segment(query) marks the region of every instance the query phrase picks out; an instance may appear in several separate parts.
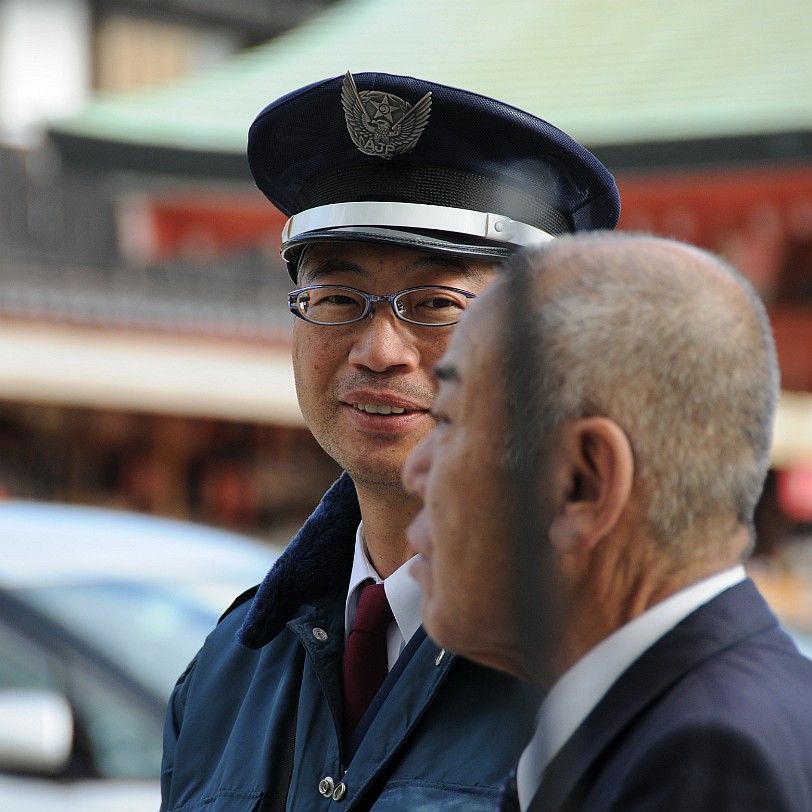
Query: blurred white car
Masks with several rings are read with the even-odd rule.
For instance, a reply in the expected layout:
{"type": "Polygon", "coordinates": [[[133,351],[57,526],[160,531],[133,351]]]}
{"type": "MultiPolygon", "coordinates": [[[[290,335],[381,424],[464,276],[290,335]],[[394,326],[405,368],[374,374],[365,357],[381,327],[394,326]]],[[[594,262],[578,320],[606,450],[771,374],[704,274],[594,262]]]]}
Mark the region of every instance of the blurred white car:
{"type": "Polygon", "coordinates": [[[260,581],[281,549],[217,529],[143,515],[91,508],[16,501],[0,502],[0,811],[19,812],[154,812],[158,809],[162,727],[166,703],[173,685],[221,614],[240,593],[260,581]]]}

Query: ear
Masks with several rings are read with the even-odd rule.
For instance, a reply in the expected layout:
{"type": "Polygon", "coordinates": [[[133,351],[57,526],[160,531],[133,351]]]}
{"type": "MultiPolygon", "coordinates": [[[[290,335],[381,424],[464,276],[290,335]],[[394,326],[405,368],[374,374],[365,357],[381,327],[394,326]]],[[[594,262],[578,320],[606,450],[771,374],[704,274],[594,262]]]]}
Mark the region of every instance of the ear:
{"type": "Polygon", "coordinates": [[[571,421],[560,428],[555,480],[557,491],[556,508],[550,531],[550,539],[554,549],[563,555],[589,552],[616,526],[631,496],[634,470],[634,459],[630,442],[624,431],[610,419],[603,417],[591,417],[571,421]]]}

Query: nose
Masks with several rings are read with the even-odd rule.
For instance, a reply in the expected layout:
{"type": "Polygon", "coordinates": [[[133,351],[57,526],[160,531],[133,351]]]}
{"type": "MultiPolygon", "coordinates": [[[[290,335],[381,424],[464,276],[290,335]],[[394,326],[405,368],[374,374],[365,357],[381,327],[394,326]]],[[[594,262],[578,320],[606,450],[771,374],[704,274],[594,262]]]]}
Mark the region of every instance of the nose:
{"type": "Polygon", "coordinates": [[[414,334],[407,324],[397,319],[387,303],[378,303],[372,315],[357,325],[358,333],[349,355],[349,363],[381,373],[399,366],[405,371],[411,371],[419,366],[420,357],[414,334]]]}
{"type": "Polygon", "coordinates": [[[412,450],[406,460],[402,472],[402,481],[407,492],[424,500],[425,487],[436,441],[436,430],[432,430],[429,434],[424,436],[412,450]]]}

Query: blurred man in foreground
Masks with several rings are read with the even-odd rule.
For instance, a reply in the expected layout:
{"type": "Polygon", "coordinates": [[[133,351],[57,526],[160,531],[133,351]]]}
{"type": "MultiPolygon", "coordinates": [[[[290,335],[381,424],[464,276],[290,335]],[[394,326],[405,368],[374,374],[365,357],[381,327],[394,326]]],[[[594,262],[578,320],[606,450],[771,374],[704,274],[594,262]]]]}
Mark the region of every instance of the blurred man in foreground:
{"type": "Polygon", "coordinates": [[[546,694],[535,736],[519,760],[517,780],[520,807],[534,812],[811,810],[812,794],[812,664],[799,654],[742,568],[753,542],[752,516],[767,470],[778,387],[777,361],[767,315],[747,282],[720,260],[693,247],[647,236],[597,234],[563,238],[514,261],[464,318],[437,370],[439,390],[433,409],[440,426],[417,446],[406,465],[404,482],[425,504],[409,531],[410,543],[421,555],[411,567],[424,592],[422,611],[426,629],[442,646],[530,681],[546,694]]]}

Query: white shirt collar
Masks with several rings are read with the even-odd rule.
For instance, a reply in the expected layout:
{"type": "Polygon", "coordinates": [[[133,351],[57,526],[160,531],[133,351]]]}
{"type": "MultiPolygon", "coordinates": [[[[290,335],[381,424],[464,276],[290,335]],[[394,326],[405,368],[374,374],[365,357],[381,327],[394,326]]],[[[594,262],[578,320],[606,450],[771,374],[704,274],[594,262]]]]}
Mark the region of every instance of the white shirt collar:
{"type": "Polygon", "coordinates": [[[402,650],[421,625],[420,609],[421,593],[419,585],[408,573],[410,561],[406,562],[385,579],[381,579],[367,556],[363,533],[363,521],[357,529],[353,563],[345,606],[345,634],[348,635],[354,621],[358,599],[357,587],[364,581],[370,578],[377,583],[382,583],[395,620],[388,633],[388,653],[390,670],[402,650]]]}
{"type": "Polygon", "coordinates": [[[517,769],[517,784],[521,809],[525,811],[538,788],[545,767],[599,702],[618,678],[653,644],[695,610],[746,577],[744,566],[737,566],[699,581],[669,596],[614,632],[593,648],[570,668],[553,686],[540,706],[536,733],[522,754],[517,769]]]}

